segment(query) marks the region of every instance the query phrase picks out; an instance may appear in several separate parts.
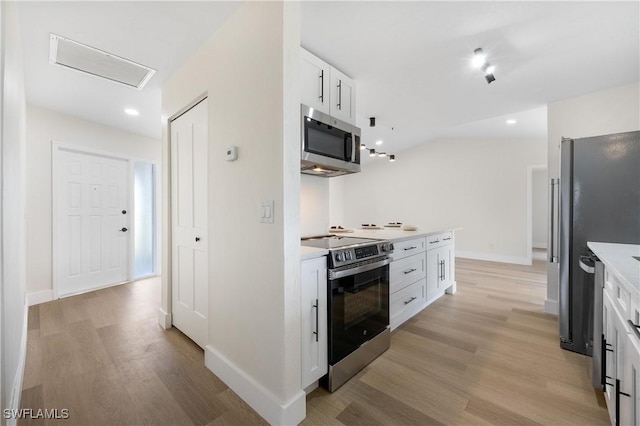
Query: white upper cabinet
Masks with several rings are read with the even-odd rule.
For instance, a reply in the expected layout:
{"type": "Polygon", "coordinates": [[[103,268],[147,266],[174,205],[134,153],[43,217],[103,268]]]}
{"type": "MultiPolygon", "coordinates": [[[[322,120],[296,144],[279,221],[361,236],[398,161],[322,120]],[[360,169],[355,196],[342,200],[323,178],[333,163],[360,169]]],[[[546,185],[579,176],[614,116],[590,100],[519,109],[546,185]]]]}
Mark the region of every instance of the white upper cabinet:
{"type": "Polygon", "coordinates": [[[353,124],[355,124],[355,82],[337,69],[331,67],[331,80],[330,115],[343,121],[353,124]]]}
{"type": "Polygon", "coordinates": [[[320,111],[329,114],[330,67],[331,66],[304,49],[301,49],[301,103],[320,111]]]}
{"type": "Polygon", "coordinates": [[[301,103],[346,122],[355,125],[355,81],[350,78],[340,71],[301,47],[301,103]]]}

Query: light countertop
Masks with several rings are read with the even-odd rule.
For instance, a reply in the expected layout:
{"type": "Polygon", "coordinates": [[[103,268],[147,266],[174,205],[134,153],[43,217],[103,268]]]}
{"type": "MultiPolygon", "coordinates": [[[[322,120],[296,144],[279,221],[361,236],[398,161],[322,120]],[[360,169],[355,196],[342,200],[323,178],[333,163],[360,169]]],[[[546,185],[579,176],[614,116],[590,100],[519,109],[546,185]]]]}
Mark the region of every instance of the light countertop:
{"type": "MultiPolygon", "coordinates": [[[[438,234],[446,232],[459,230],[463,228],[456,228],[433,231],[427,231],[419,229],[415,231],[405,231],[395,228],[385,228],[381,229],[354,229],[354,232],[335,233],[335,235],[351,237],[366,238],[395,241],[395,242],[438,234]]],[[[320,248],[301,246],[301,260],[307,260],[324,256],[328,254],[328,250],[320,248]]]]}
{"type": "Polygon", "coordinates": [[[313,247],[301,246],[301,260],[307,260],[324,256],[328,254],[328,250],[326,249],[313,247]]]}
{"type": "Polygon", "coordinates": [[[383,228],[381,229],[354,229],[354,232],[348,233],[340,233],[335,235],[352,236],[362,238],[383,239],[387,240],[400,241],[415,238],[428,236],[461,229],[460,228],[437,230],[423,230],[419,228],[415,231],[407,231],[397,228],[383,228]]]}
{"type": "Polygon", "coordinates": [[[603,262],[607,268],[632,288],[636,291],[640,292],[640,262],[632,257],[634,256],[640,257],[640,245],[628,244],[621,244],[594,242],[588,242],[587,245],[598,257],[603,262]]]}

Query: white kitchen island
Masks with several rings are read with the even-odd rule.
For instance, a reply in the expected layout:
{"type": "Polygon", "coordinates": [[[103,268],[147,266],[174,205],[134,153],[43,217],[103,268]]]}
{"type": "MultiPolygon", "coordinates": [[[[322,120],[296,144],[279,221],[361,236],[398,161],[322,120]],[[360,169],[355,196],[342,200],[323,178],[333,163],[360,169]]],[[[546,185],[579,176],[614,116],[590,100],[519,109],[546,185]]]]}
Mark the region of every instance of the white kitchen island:
{"type": "Polygon", "coordinates": [[[455,269],[455,231],[460,228],[445,230],[425,231],[421,230],[407,231],[397,228],[383,228],[381,229],[357,229],[352,232],[335,234],[356,237],[389,240],[394,244],[394,250],[391,256],[393,260],[390,266],[390,326],[392,331],[426,307],[445,294],[454,294],[456,290],[455,269]]]}
{"type": "Polygon", "coordinates": [[[603,322],[604,370],[602,374],[606,377],[604,393],[612,425],[640,425],[640,333],[637,329],[640,325],[640,261],[633,256],[640,258],[640,245],[588,242],[588,246],[598,257],[604,265],[603,304],[602,318],[603,322]]]}

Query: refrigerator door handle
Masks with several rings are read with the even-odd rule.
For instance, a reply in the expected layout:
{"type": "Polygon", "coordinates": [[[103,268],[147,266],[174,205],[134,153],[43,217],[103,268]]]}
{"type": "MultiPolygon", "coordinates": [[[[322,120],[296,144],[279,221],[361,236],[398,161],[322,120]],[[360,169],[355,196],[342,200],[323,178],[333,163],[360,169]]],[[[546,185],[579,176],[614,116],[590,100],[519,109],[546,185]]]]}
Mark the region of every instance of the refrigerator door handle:
{"type": "Polygon", "coordinates": [[[558,192],[557,187],[559,187],[559,179],[555,178],[550,179],[549,202],[549,233],[548,237],[549,251],[549,263],[558,263],[557,248],[556,243],[558,238],[557,237],[558,228],[557,221],[558,214],[557,213],[558,207],[556,202],[558,192]]]}

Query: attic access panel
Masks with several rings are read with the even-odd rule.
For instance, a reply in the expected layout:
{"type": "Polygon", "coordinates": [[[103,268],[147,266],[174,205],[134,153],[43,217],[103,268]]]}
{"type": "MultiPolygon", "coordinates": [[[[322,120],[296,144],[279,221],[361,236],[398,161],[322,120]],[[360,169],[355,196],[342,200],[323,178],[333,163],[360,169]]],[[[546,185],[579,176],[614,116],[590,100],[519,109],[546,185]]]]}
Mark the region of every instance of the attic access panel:
{"type": "Polygon", "coordinates": [[[50,63],[72,69],[123,84],[127,86],[142,89],[156,71],[153,69],[118,56],[54,34],[50,34],[50,63]]]}

